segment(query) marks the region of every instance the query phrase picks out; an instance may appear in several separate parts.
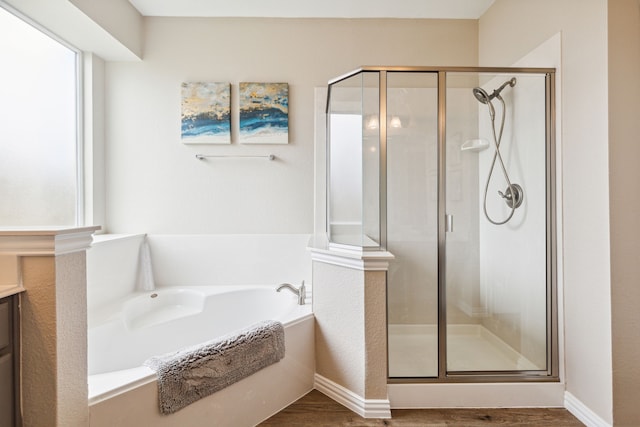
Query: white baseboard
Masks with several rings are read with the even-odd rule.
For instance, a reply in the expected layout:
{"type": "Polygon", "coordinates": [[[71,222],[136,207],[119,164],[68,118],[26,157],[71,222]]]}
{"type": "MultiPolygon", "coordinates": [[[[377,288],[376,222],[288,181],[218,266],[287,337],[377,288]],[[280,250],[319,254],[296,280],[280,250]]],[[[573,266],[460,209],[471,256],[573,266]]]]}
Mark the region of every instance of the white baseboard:
{"type": "Polygon", "coordinates": [[[566,409],[588,427],[611,427],[612,425],[605,421],[582,402],[569,392],[565,391],[564,398],[564,405],[566,409]]]}
{"type": "Polygon", "coordinates": [[[365,399],[348,389],[316,373],[314,388],[356,413],[364,418],[391,418],[390,403],[389,399],[365,399]]]}
{"type": "Polygon", "coordinates": [[[450,408],[481,408],[554,407],[563,408],[564,390],[564,384],[552,382],[532,382],[528,383],[432,383],[388,384],[388,393],[392,409],[450,408]]]}

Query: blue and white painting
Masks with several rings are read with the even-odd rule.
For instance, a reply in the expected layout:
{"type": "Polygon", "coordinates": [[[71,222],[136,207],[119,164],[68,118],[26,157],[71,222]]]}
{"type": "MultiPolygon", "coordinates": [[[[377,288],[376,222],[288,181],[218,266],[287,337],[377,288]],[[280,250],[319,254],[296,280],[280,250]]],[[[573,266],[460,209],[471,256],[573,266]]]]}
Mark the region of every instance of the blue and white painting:
{"type": "Polygon", "coordinates": [[[188,82],[181,85],[182,104],[181,121],[181,138],[183,143],[226,144],[231,144],[230,119],[230,101],[231,95],[229,83],[200,82],[188,82]]]}
{"type": "Polygon", "coordinates": [[[239,130],[240,143],[273,144],[288,144],[288,83],[255,83],[241,82],[239,86],[239,117],[240,121],[239,130]]]}

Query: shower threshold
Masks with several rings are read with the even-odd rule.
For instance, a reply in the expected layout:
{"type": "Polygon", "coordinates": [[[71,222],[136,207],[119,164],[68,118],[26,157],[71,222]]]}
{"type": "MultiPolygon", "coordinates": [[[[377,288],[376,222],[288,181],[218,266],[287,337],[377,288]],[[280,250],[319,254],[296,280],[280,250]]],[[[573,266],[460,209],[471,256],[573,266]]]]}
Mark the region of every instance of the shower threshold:
{"type": "MultiPolygon", "coordinates": [[[[451,372],[480,371],[527,371],[544,369],[536,365],[483,326],[475,324],[459,324],[447,326],[447,370],[451,372]]],[[[389,377],[436,377],[438,373],[438,349],[437,326],[432,324],[413,324],[409,325],[392,324],[388,325],[389,348],[389,377]]]]}

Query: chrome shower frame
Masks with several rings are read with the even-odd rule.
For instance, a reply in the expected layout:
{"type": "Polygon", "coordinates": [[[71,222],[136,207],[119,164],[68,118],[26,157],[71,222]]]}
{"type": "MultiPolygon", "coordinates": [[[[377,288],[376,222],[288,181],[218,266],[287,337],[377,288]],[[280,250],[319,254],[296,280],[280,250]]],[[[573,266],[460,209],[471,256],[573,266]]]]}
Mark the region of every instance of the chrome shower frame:
{"type": "MultiPolygon", "coordinates": [[[[376,66],[364,66],[329,81],[326,112],[329,112],[332,85],[361,73],[374,72],[379,74],[379,136],[380,140],[379,173],[380,197],[379,201],[380,239],[378,250],[386,251],[387,183],[387,123],[381,118],[386,117],[387,72],[432,73],[437,75],[437,88],[438,92],[437,119],[438,193],[437,197],[438,209],[437,231],[438,251],[438,377],[413,378],[389,378],[388,383],[454,383],[458,382],[473,383],[502,382],[559,382],[558,296],[557,285],[556,151],[556,107],[555,86],[556,68],[465,67],[376,66]],[[447,324],[446,301],[446,225],[447,221],[446,206],[446,86],[448,73],[488,73],[517,75],[522,74],[536,74],[545,76],[546,128],[545,184],[546,192],[546,288],[547,296],[546,305],[547,343],[546,370],[532,371],[480,371],[448,372],[446,365],[447,324]]],[[[327,174],[326,230],[330,242],[330,191],[329,174],[327,174]]],[[[508,82],[494,92],[496,97],[508,82]]],[[[327,164],[331,157],[327,152],[327,164]]]]}

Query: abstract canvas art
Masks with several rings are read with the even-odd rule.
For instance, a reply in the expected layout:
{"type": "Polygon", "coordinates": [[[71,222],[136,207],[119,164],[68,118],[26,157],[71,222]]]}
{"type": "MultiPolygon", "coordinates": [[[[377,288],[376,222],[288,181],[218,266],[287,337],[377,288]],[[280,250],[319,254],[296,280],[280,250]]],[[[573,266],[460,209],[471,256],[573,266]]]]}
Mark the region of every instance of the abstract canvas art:
{"type": "Polygon", "coordinates": [[[190,82],[181,84],[181,139],[183,143],[226,144],[231,143],[230,122],[230,104],[231,92],[229,83],[197,82],[190,82]]]}
{"type": "Polygon", "coordinates": [[[239,86],[239,137],[241,143],[254,144],[288,144],[288,83],[257,83],[241,82],[239,86]]]}

